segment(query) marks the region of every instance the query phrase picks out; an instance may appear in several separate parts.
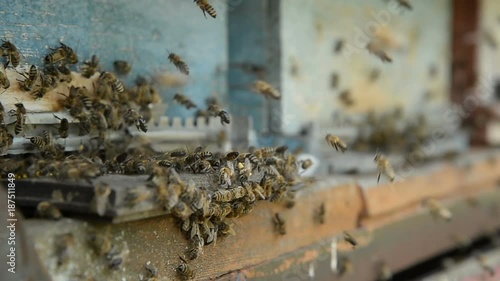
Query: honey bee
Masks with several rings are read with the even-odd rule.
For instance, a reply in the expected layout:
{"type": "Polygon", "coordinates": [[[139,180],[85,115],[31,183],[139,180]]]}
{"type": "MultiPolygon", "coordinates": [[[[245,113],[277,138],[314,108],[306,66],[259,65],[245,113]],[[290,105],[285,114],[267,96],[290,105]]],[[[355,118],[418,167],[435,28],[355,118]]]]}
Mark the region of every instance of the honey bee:
{"type": "Polygon", "coordinates": [[[146,172],[146,168],[143,162],[144,161],[138,160],[129,160],[124,163],[125,168],[125,173],[128,174],[143,174],[146,172]]]}
{"type": "Polygon", "coordinates": [[[227,167],[222,167],[219,172],[219,177],[220,185],[227,186],[231,186],[232,182],[232,178],[234,177],[234,169],[230,168],[232,167],[225,166],[227,167]]]}
{"type": "Polygon", "coordinates": [[[54,115],[54,117],[61,121],[58,129],[59,135],[61,138],[66,139],[69,135],[69,121],[65,118],[59,118],[58,116],[54,115]]]}
{"type": "Polygon", "coordinates": [[[216,116],[220,117],[221,123],[222,125],[226,124],[230,124],[230,119],[229,115],[226,111],[222,110],[220,110],[218,106],[215,104],[211,104],[210,106],[209,104],[208,110],[210,113],[211,111],[213,115],[216,116]]]}
{"type": "Polygon", "coordinates": [[[440,204],[437,200],[431,198],[424,200],[424,204],[429,208],[431,214],[436,218],[440,218],[446,221],[451,221],[452,217],[452,215],[451,211],[440,204]]]}
{"type": "Polygon", "coordinates": [[[118,74],[125,75],[131,72],[132,66],[129,62],[122,60],[115,60],[113,64],[115,70],[118,74]]]}
{"type": "Polygon", "coordinates": [[[89,78],[95,74],[99,67],[99,58],[95,55],[93,55],[90,61],[85,61],[83,66],[82,67],[82,75],[87,78],[89,78]]]}
{"type": "Polygon", "coordinates": [[[372,41],[371,42],[370,41],[366,47],[366,48],[370,53],[376,56],[382,60],[382,62],[392,62],[392,58],[385,52],[380,44],[380,43],[372,41]]]}
{"type": "Polygon", "coordinates": [[[237,151],[233,151],[226,153],[224,157],[225,160],[228,161],[233,161],[237,159],[239,157],[240,153],[237,151]]]}
{"type": "Polygon", "coordinates": [[[357,239],[353,238],[355,237],[351,235],[351,234],[346,231],[344,231],[343,236],[343,240],[350,244],[353,248],[354,249],[358,244],[357,239]]]}
{"type": "Polygon", "coordinates": [[[175,65],[178,70],[182,73],[186,75],[189,75],[189,68],[186,62],[178,55],[174,53],[169,53],[168,58],[171,63],[175,65]]]}
{"type": "Polygon", "coordinates": [[[261,80],[254,81],[252,89],[252,90],[267,97],[270,97],[274,99],[280,99],[281,97],[281,93],[276,89],[272,86],[266,82],[261,80]]]}
{"type": "Polygon", "coordinates": [[[334,52],[337,54],[341,52],[343,48],[344,44],[344,40],[342,39],[340,39],[336,41],[334,48],[334,52]]]}
{"type": "Polygon", "coordinates": [[[376,162],[378,170],[379,171],[377,179],[377,183],[379,183],[380,177],[382,173],[388,178],[391,183],[395,180],[395,176],[396,176],[393,168],[389,161],[388,161],[384,155],[380,154],[376,154],[374,161],[376,162]]]}
{"type": "Polygon", "coordinates": [[[347,144],[344,142],[338,137],[331,134],[327,134],[325,138],[326,142],[331,146],[333,147],[338,151],[345,152],[348,148],[347,144]]]}
{"type": "Polygon", "coordinates": [[[338,87],[339,81],[339,75],[335,72],[331,74],[330,79],[330,86],[332,89],[336,89],[338,87]]]}
{"type": "Polygon", "coordinates": [[[406,8],[408,10],[412,10],[413,8],[410,2],[410,0],[397,0],[397,3],[402,7],[406,8]]]}
{"type": "Polygon", "coordinates": [[[216,18],[216,14],[217,15],[215,10],[208,2],[208,0],[194,0],[194,1],[202,11],[206,19],[206,13],[208,13],[212,18],[216,18]]]}
{"type": "Polygon", "coordinates": [[[23,128],[25,124],[26,116],[26,109],[22,103],[17,103],[15,104],[16,108],[15,112],[16,118],[15,129],[14,131],[16,135],[17,135],[22,132],[23,128]]]}
{"type": "Polygon", "coordinates": [[[36,136],[29,138],[30,142],[38,148],[41,149],[45,148],[47,144],[44,138],[45,137],[39,136],[36,136]]]}
{"type": "Polygon", "coordinates": [[[27,74],[21,73],[20,74],[26,79],[24,80],[18,80],[20,85],[21,89],[25,91],[31,91],[37,79],[38,75],[38,70],[35,65],[31,65],[29,72],[27,74]]]}
{"type": "Polygon", "coordinates": [[[231,204],[229,203],[227,203],[223,202],[225,203],[210,203],[207,214],[207,217],[215,216],[216,217],[220,219],[221,219],[227,216],[232,210],[231,204]]]}
{"type": "Polygon", "coordinates": [[[112,90],[117,93],[123,93],[124,91],[124,87],[122,83],[119,79],[117,79],[115,75],[109,72],[102,72],[99,77],[99,81],[103,82],[111,86],[112,90]]]}
{"type": "Polygon", "coordinates": [[[135,124],[137,129],[143,131],[143,132],[147,132],[147,127],[146,122],[143,118],[138,112],[131,108],[130,107],[126,113],[125,113],[124,117],[129,120],[136,123],[135,124]]]}
{"type": "Polygon", "coordinates": [[[219,190],[215,192],[212,194],[212,198],[214,201],[223,202],[228,202],[244,197],[246,194],[246,190],[243,186],[239,186],[234,188],[226,190],[225,189],[219,190]]]}
{"type": "Polygon", "coordinates": [[[188,109],[195,108],[197,108],[197,105],[193,102],[187,97],[179,93],[176,93],[174,96],[173,100],[184,106],[188,109]]]}
{"type": "Polygon", "coordinates": [[[65,234],[57,235],[54,240],[55,245],[55,255],[57,258],[57,265],[60,266],[68,261],[71,255],[72,248],[74,247],[75,241],[74,237],[72,233],[63,233],[65,234]]]}
{"type": "Polygon", "coordinates": [[[285,235],[286,233],[286,229],[285,220],[278,214],[280,213],[276,213],[274,217],[273,216],[273,221],[275,229],[276,232],[281,235],[285,235]]]}
{"type": "Polygon", "coordinates": [[[112,191],[108,184],[106,183],[100,183],[95,186],[94,193],[94,198],[93,202],[94,204],[94,208],[99,216],[104,216],[104,215],[109,204],[109,198],[112,192],[112,191]]]}
{"type": "Polygon", "coordinates": [[[326,204],[322,203],[321,204],[316,212],[314,216],[314,220],[318,223],[320,224],[324,224],[325,222],[325,213],[326,215],[325,205],[326,204]]]}
{"type": "Polygon", "coordinates": [[[72,80],[72,74],[70,69],[65,65],[61,65],[56,69],[58,70],[58,74],[59,82],[63,82],[70,83],[72,80]]]}
{"type": "Polygon", "coordinates": [[[355,102],[354,101],[352,97],[351,91],[349,90],[345,90],[341,92],[340,92],[338,97],[340,101],[341,101],[344,106],[348,107],[354,105],[355,102]]]}
{"type": "Polygon", "coordinates": [[[10,81],[7,76],[6,73],[0,71],[0,87],[5,90],[2,93],[6,91],[10,86],[10,81]]]}
{"type": "Polygon", "coordinates": [[[66,45],[62,43],[60,43],[60,47],[56,49],[50,49],[54,51],[53,52],[47,55],[44,60],[45,64],[53,64],[64,61],[70,64],[76,64],[78,61],[78,57],[76,53],[73,49],[66,45]]]}
{"type": "Polygon", "coordinates": [[[176,149],[165,154],[165,156],[176,158],[186,157],[187,155],[187,153],[185,149],[179,148],[180,149],[176,149]]]}
{"type": "Polygon", "coordinates": [[[37,212],[39,216],[43,218],[47,218],[56,220],[61,219],[62,215],[59,209],[51,204],[50,202],[46,201],[41,201],[37,206],[37,212]]]}
{"type": "MultiPolygon", "coordinates": [[[[197,258],[203,253],[203,249],[204,241],[202,237],[200,235],[198,230],[196,234],[191,238],[192,245],[190,249],[188,249],[187,254],[189,259],[192,260],[196,259],[197,258]]],[[[197,221],[196,224],[197,225],[198,225],[197,221]]]]}
{"type": "Polygon", "coordinates": [[[181,276],[182,280],[190,280],[195,278],[195,273],[189,266],[186,261],[186,260],[181,257],[178,257],[181,259],[181,263],[176,269],[177,273],[181,276]]]}
{"type": "Polygon", "coordinates": [[[2,56],[6,57],[7,58],[7,62],[5,66],[6,66],[10,63],[13,67],[17,67],[19,64],[21,57],[21,55],[17,48],[14,44],[9,41],[6,41],[2,40],[2,44],[1,47],[3,51],[2,56]]]}

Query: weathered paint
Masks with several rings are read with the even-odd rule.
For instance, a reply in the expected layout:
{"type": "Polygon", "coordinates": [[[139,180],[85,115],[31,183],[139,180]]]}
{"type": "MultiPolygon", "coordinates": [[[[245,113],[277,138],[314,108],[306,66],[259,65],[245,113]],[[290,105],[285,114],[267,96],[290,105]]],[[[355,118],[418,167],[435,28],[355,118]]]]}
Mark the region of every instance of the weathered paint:
{"type": "Polygon", "coordinates": [[[425,92],[429,90],[434,93],[433,104],[445,104],[449,101],[450,29],[450,9],[451,1],[434,1],[430,0],[412,1],[413,11],[408,11],[398,8],[394,1],[350,0],[329,1],[325,0],[304,1],[298,0],[291,0],[281,7],[281,56],[282,60],[281,85],[283,93],[282,109],[286,117],[283,126],[285,133],[296,133],[308,121],[331,123],[332,114],[337,111],[357,113],[371,109],[386,110],[401,104],[407,112],[418,112],[422,109],[425,92]],[[390,36],[395,48],[389,52],[394,62],[384,64],[376,57],[369,54],[365,47],[377,28],[381,34],[390,36]],[[337,96],[344,89],[350,89],[356,104],[348,110],[339,104],[337,96]],[[330,84],[330,76],[335,70],[340,76],[338,89],[331,89],[330,84]],[[368,79],[370,71],[375,68],[382,70],[379,79],[374,83],[370,83],[368,79]],[[345,39],[344,50],[336,55],[333,50],[338,39],[345,39]],[[431,79],[428,74],[430,65],[435,65],[438,72],[435,79],[431,79]]]}
{"type": "MultiPolygon", "coordinates": [[[[131,84],[137,75],[149,75],[159,71],[178,71],[167,61],[168,52],[174,52],[183,57],[190,67],[189,84],[181,89],[162,90],[162,95],[169,104],[175,90],[179,90],[190,96],[195,102],[203,105],[204,98],[214,95],[223,101],[226,94],[227,44],[227,20],[225,1],[215,1],[214,5],[218,10],[218,18],[205,18],[200,9],[191,1],[165,0],[148,0],[142,1],[120,0],[116,1],[102,0],[79,1],[63,0],[49,0],[35,1],[24,0],[20,1],[5,1],[0,12],[0,36],[14,42],[24,56],[23,63],[41,65],[43,57],[50,52],[49,47],[56,48],[60,41],[74,48],[78,53],[80,62],[88,59],[94,54],[99,55],[103,69],[112,70],[112,62],[117,59],[126,59],[134,65],[129,78],[122,77],[127,84],[131,84]]],[[[168,116],[191,116],[192,113],[178,106],[171,106],[167,112],[168,116]]]]}

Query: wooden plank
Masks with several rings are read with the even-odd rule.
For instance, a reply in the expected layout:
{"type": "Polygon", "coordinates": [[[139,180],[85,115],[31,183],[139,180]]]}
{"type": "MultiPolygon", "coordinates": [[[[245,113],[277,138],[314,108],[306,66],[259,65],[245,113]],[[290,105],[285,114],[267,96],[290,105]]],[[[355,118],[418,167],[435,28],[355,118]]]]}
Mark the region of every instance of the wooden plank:
{"type": "MultiPolygon", "coordinates": [[[[280,255],[292,252],[320,240],[336,235],[344,230],[356,228],[358,217],[362,209],[361,193],[355,184],[336,187],[320,185],[301,194],[294,208],[288,209],[283,206],[266,202],[258,204],[252,213],[245,217],[234,220],[236,235],[218,241],[215,246],[205,246],[203,255],[190,263],[200,280],[217,277],[236,269],[246,267],[268,261],[280,255]],[[278,211],[286,221],[287,234],[282,236],[275,232],[272,218],[278,211]],[[325,217],[326,223],[320,226],[312,219],[320,203],[325,203],[326,212],[325,217]]],[[[188,246],[188,242],[183,236],[175,219],[169,216],[164,216],[150,219],[107,226],[67,219],[57,222],[34,220],[30,221],[30,233],[42,258],[52,275],[62,274],[55,269],[52,245],[55,235],[67,232],[74,233],[76,249],[73,272],[90,268],[89,274],[115,280],[127,276],[137,276],[144,273],[143,264],[151,259],[158,268],[160,276],[172,279],[176,274],[174,270],[179,263],[179,255],[183,255],[188,246]],[[126,242],[130,251],[130,256],[125,261],[121,270],[114,271],[107,270],[103,259],[95,256],[86,243],[86,234],[91,227],[100,227],[102,233],[108,232],[116,244],[126,242]]]]}

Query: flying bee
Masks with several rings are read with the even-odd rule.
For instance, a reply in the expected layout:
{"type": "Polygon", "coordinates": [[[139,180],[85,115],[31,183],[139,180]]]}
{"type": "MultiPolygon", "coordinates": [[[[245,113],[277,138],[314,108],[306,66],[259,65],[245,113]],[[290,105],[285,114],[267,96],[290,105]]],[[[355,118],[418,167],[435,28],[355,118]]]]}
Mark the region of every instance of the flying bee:
{"type": "Polygon", "coordinates": [[[431,198],[424,200],[424,204],[429,208],[431,214],[436,218],[440,218],[446,221],[451,221],[452,217],[452,215],[451,211],[440,204],[437,200],[431,198]]]}
{"type": "Polygon", "coordinates": [[[99,67],[99,58],[95,55],[93,55],[90,61],[85,61],[83,66],[82,67],[82,75],[87,78],[89,78],[95,74],[99,67]]]}
{"type": "Polygon", "coordinates": [[[208,111],[213,113],[214,116],[216,116],[220,117],[221,123],[222,125],[226,124],[230,124],[230,119],[229,115],[226,111],[222,110],[220,110],[218,106],[216,104],[212,104],[208,106],[208,111]]]}
{"type": "Polygon", "coordinates": [[[388,178],[391,183],[395,180],[395,175],[396,177],[394,170],[392,166],[385,156],[381,154],[376,154],[374,161],[376,162],[378,170],[378,174],[377,183],[379,183],[380,177],[382,173],[388,178]]]}
{"type": "Polygon", "coordinates": [[[130,107],[126,113],[125,113],[124,117],[129,120],[136,123],[135,124],[137,129],[143,131],[143,132],[147,132],[147,127],[146,122],[143,118],[138,112],[131,108],[130,107]]]}
{"type": "Polygon", "coordinates": [[[46,201],[41,201],[37,206],[37,212],[40,217],[45,218],[53,219],[57,220],[61,218],[63,216],[62,215],[59,209],[51,204],[50,202],[46,201]]]}
{"type": "Polygon", "coordinates": [[[195,278],[195,273],[189,266],[186,261],[186,260],[181,257],[178,257],[181,259],[181,263],[176,269],[177,273],[180,275],[183,280],[190,280],[195,278]]]}
{"type": "Polygon", "coordinates": [[[413,8],[409,0],[397,0],[397,3],[402,7],[406,8],[408,10],[412,10],[413,8]]]}
{"type": "Polygon", "coordinates": [[[379,42],[370,41],[367,45],[366,48],[368,51],[370,53],[376,56],[382,60],[382,62],[392,62],[392,58],[385,52],[379,42]]]}
{"type": "Polygon", "coordinates": [[[352,97],[351,91],[349,90],[342,90],[344,91],[340,92],[338,97],[340,101],[344,106],[349,107],[353,105],[355,103],[352,97]]]}
{"type": "Polygon", "coordinates": [[[186,107],[188,110],[192,108],[197,108],[197,105],[193,102],[187,97],[179,93],[175,93],[173,100],[186,107]]]}
{"type": "Polygon", "coordinates": [[[6,41],[2,40],[2,44],[1,47],[3,51],[2,56],[6,57],[7,58],[7,62],[5,66],[6,66],[10,63],[13,67],[17,67],[19,64],[21,57],[21,53],[20,53],[15,45],[9,41],[6,41]]]}
{"type": "Polygon", "coordinates": [[[186,62],[178,55],[174,53],[169,53],[168,58],[171,63],[174,64],[177,69],[182,73],[186,75],[189,75],[189,68],[186,62]]]}
{"type": "Polygon", "coordinates": [[[0,87],[4,89],[4,93],[10,86],[10,81],[7,76],[6,73],[0,71],[0,87]]]}
{"type": "Polygon", "coordinates": [[[353,248],[353,249],[358,245],[358,241],[352,235],[346,231],[344,231],[343,236],[343,240],[350,244],[353,248]]]}
{"type": "Polygon", "coordinates": [[[343,50],[344,44],[344,39],[338,39],[335,44],[334,48],[334,52],[337,54],[341,52],[343,50]]]}
{"type": "Polygon", "coordinates": [[[276,89],[272,86],[266,82],[261,80],[258,80],[253,82],[252,90],[267,97],[270,97],[274,99],[280,99],[281,97],[281,93],[276,89]]]}
{"type": "Polygon", "coordinates": [[[331,146],[333,147],[338,151],[345,152],[348,148],[347,144],[344,142],[338,137],[331,134],[327,134],[325,138],[326,142],[331,146]]]}
{"type": "Polygon", "coordinates": [[[318,223],[320,224],[324,224],[325,222],[325,213],[326,215],[325,204],[323,203],[321,203],[320,207],[319,207],[314,216],[314,220],[318,223]]]}
{"type": "Polygon", "coordinates": [[[24,80],[18,80],[20,85],[21,89],[25,91],[31,91],[38,77],[38,70],[35,65],[31,65],[28,73],[27,74],[21,73],[20,74],[26,79],[24,80]]]}
{"type": "Polygon", "coordinates": [[[109,198],[112,192],[112,191],[108,184],[106,183],[100,183],[95,186],[94,193],[94,197],[93,202],[94,208],[99,216],[104,216],[105,213],[109,203],[109,198]]]}
{"type": "Polygon", "coordinates": [[[206,19],[206,13],[208,13],[212,18],[216,18],[216,11],[208,2],[208,0],[194,0],[194,1],[202,11],[206,19]]]}
{"type": "Polygon", "coordinates": [[[278,214],[280,213],[276,213],[274,217],[273,216],[273,221],[275,229],[276,232],[281,235],[285,235],[286,233],[286,229],[285,220],[278,214]]]}
{"type": "Polygon", "coordinates": [[[53,116],[59,120],[60,120],[60,124],[58,129],[59,135],[61,138],[66,139],[69,135],[69,122],[66,118],[62,118],[62,119],[55,115],[53,116]]]}
{"type": "Polygon", "coordinates": [[[125,75],[131,72],[132,66],[129,62],[122,60],[115,60],[113,64],[115,70],[118,74],[125,75]]]}

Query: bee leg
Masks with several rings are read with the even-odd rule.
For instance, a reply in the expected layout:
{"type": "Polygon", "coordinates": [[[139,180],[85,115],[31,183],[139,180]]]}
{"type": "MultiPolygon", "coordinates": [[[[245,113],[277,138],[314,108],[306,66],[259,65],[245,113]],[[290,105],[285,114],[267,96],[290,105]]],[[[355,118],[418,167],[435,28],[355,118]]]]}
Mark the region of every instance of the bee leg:
{"type": "Polygon", "coordinates": [[[381,172],[379,172],[377,180],[377,184],[378,184],[381,176],[381,172]]]}

